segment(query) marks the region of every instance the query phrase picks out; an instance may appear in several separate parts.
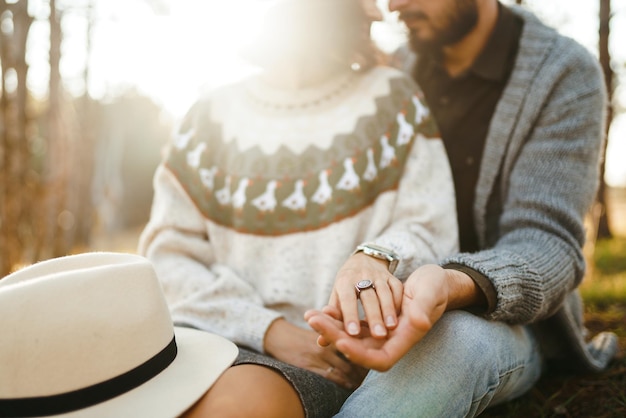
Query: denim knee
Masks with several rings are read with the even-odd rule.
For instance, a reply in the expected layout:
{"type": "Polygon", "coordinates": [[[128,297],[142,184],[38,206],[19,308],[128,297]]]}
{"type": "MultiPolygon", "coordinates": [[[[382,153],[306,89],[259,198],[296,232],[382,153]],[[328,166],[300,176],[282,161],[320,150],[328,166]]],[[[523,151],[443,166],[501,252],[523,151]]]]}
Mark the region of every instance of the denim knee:
{"type": "Polygon", "coordinates": [[[525,328],[490,322],[464,311],[453,311],[445,314],[426,337],[421,341],[391,369],[386,373],[371,372],[361,386],[346,402],[339,416],[345,417],[362,416],[458,417],[473,416],[485,409],[499,393],[504,381],[509,391],[529,387],[537,379],[524,377],[526,365],[532,362],[533,347],[529,332],[525,328]],[[530,385],[521,380],[532,381],[530,385]]]}

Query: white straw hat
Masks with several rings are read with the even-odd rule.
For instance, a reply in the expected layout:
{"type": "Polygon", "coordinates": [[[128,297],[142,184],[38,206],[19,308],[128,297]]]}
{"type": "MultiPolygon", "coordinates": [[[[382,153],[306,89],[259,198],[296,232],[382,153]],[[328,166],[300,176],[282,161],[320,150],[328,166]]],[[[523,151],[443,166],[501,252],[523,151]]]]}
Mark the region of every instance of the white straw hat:
{"type": "Polygon", "coordinates": [[[137,255],[116,253],[87,253],[44,261],[22,269],[0,280],[0,417],[62,416],[67,417],[130,417],[171,418],[180,415],[198,400],[237,356],[237,346],[222,337],[196,330],[174,327],[154,269],[148,260],[137,255]]]}

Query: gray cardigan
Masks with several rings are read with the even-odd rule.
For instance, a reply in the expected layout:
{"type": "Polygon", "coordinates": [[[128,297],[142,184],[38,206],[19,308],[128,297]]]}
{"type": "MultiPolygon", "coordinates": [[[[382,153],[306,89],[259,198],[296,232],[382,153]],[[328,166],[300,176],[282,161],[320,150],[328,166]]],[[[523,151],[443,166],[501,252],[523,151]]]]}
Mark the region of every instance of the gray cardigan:
{"type": "Polygon", "coordinates": [[[541,23],[534,15],[519,7],[512,7],[513,11],[522,16],[525,22],[516,61],[509,81],[496,108],[487,136],[473,212],[482,251],[455,255],[442,262],[465,266],[482,274],[493,288],[488,293],[490,308],[486,318],[514,324],[531,324],[536,331],[546,357],[565,367],[582,371],[599,371],[605,368],[617,351],[617,337],[611,333],[602,333],[587,342],[582,319],[582,305],[577,288],[584,276],[585,262],[582,251],[585,235],[583,220],[596,196],[606,114],[606,93],[602,75],[597,60],[579,44],[541,23]]]}

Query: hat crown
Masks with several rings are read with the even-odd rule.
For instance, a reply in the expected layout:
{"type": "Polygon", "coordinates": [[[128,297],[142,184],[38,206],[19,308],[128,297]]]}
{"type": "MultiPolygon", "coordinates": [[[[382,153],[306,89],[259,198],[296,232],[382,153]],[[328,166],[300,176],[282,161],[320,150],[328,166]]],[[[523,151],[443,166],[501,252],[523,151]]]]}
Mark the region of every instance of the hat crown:
{"type": "Polygon", "coordinates": [[[89,253],[44,261],[18,271],[0,280],[0,345],[0,399],[50,396],[77,390],[106,381],[129,371],[147,361],[166,347],[173,337],[173,325],[154,270],[147,260],[137,255],[113,253],[89,253]]]}

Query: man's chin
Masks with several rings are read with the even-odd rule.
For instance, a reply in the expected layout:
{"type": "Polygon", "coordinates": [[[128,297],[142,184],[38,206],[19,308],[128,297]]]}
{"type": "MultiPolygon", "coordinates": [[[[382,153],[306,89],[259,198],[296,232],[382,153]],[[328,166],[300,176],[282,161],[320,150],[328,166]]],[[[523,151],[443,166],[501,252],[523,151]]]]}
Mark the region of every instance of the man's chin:
{"type": "Polygon", "coordinates": [[[433,40],[430,40],[417,37],[413,31],[409,31],[409,44],[412,50],[417,53],[432,53],[436,54],[442,51],[442,46],[437,42],[433,40]]]}

